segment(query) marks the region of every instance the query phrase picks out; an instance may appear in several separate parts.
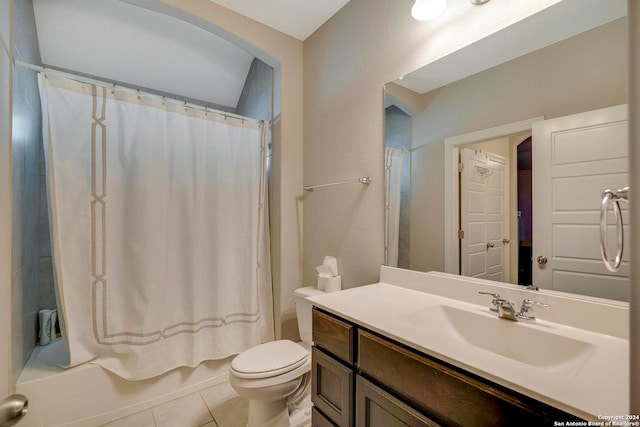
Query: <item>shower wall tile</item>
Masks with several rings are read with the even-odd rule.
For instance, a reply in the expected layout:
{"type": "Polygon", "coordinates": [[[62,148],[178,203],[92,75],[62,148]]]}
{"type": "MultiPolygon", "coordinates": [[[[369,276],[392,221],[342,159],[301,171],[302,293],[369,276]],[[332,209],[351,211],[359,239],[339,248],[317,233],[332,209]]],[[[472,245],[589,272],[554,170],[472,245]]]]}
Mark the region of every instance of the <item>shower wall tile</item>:
{"type": "Polygon", "coordinates": [[[407,153],[411,146],[411,118],[405,113],[394,105],[385,108],[385,147],[388,148],[404,150],[406,153],[403,158],[402,172],[401,177],[401,189],[400,216],[399,231],[398,254],[398,267],[403,268],[410,268],[409,262],[410,246],[410,218],[409,213],[411,178],[411,156],[407,153]]]}
{"type": "Polygon", "coordinates": [[[14,68],[13,77],[13,90],[14,92],[12,110],[12,160],[17,162],[24,163],[24,147],[26,143],[26,125],[25,102],[20,88],[23,87],[21,75],[17,68],[14,68]]]}
{"type": "Polygon", "coordinates": [[[38,175],[39,184],[38,186],[39,190],[38,203],[38,223],[37,227],[38,241],[38,253],[41,258],[49,258],[53,255],[51,253],[50,230],[48,211],[46,181],[45,175],[38,175]]]}
{"type": "Polygon", "coordinates": [[[410,194],[402,191],[401,196],[400,207],[400,211],[399,238],[404,239],[408,241],[410,236],[409,229],[410,231],[410,217],[409,212],[410,194]]]}
{"type": "Polygon", "coordinates": [[[14,38],[20,50],[19,55],[14,53],[16,59],[35,64],[40,64],[41,60],[37,35],[37,31],[35,25],[33,5],[32,0],[14,0],[14,38]]]}
{"type": "MultiPolygon", "coordinates": [[[[43,224],[40,205],[42,198],[40,188],[43,182],[41,175],[42,140],[40,102],[37,84],[37,72],[19,67],[14,67],[13,72],[12,136],[13,198],[12,227],[13,231],[12,270],[12,377],[15,381],[36,344],[37,314],[41,300],[50,301],[53,280],[45,276],[51,273],[51,268],[46,268],[46,262],[41,262],[40,256],[41,249],[45,244],[40,242],[45,229],[48,238],[48,225],[43,224]],[[40,281],[51,289],[43,289],[40,281]]],[[[41,62],[32,4],[32,0],[14,0],[14,39],[12,49],[16,60],[37,64],[41,62]]],[[[45,256],[50,257],[50,252],[45,252],[45,256]]]]}
{"type": "Polygon", "coordinates": [[[407,147],[403,150],[407,151],[403,157],[403,165],[401,179],[401,192],[408,193],[410,192],[411,172],[411,156],[409,152],[409,147],[407,147]]]}
{"type": "Polygon", "coordinates": [[[410,243],[408,239],[399,239],[398,246],[398,268],[410,269],[409,259],[410,260],[409,254],[410,256],[410,248],[409,243],[410,243]]]}
{"type": "MultiPolygon", "coordinates": [[[[16,309],[12,313],[12,325],[13,329],[11,350],[12,354],[12,365],[14,368],[17,366],[21,367],[30,355],[32,350],[35,346],[36,341],[37,311],[30,308],[25,304],[25,300],[28,300],[30,296],[24,297],[21,291],[25,282],[29,280],[27,271],[23,269],[19,269],[12,274],[12,307],[16,309]]],[[[14,369],[15,380],[20,371],[14,369]]]]}
{"type": "Polygon", "coordinates": [[[25,103],[26,123],[26,138],[29,143],[25,145],[24,161],[25,173],[25,199],[35,202],[37,201],[39,180],[39,156],[40,152],[38,148],[41,142],[40,133],[40,121],[36,109],[28,99],[25,103]]]}
{"type": "Polygon", "coordinates": [[[40,257],[38,260],[38,280],[40,285],[38,298],[39,302],[38,306],[41,308],[47,308],[51,309],[56,308],[56,298],[54,286],[53,265],[51,257],[40,257]]]}
{"type": "Polygon", "coordinates": [[[11,5],[8,0],[0,1],[0,49],[5,50],[8,54],[10,39],[10,27],[8,19],[11,13],[11,5]]]}
{"type": "Polygon", "coordinates": [[[12,216],[12,226],[13,230],[12,239],[12,260],[11,269],[12,273],[21,268],[23,261],[24,248],[23,221],[23,206],[24,202],[23,198],[24,176],[23,166],[21,162],[14,160],[12,162],[12,203],[13,207],[12,216]]]}
{"type": "Polygon", "coordinates": [[[18,269],[11,274],[11,282],[12,290],[11,295],[12,299],[11,303],[12,311],[12,317],[11,315],[13,332],[11,338],[11,360],[14,367],[22,363],[23,339],[22,331],[23,319],[23,313],[22,294],[21,290],[22,284],[22,269],[18,269]]]}
{"type": "Polygon", "coordinates": [[[244,87],[236,107],[236,112],[241,115],[259,120],[270,121],[272,116],[271,105],[272,84],[273,70],[270,66],[256,58],[255,58],[252,63],[247,76],[244,87]]]}

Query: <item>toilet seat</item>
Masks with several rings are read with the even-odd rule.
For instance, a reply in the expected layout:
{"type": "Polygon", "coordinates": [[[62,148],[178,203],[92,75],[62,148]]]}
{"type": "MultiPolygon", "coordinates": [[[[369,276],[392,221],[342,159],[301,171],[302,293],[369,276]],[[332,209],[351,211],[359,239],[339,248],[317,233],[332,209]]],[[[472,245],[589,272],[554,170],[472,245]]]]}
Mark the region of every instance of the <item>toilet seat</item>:
{"type": "Polygon", "coordinates": [[[280,375],[294,370],[305,364],[309,356],[309,352],[299,345],[289,340],[278,340],[259,345],[251,348],[241,353],[232,361],[231,368],[232,375],[238,378],[247,379],[258,379],[267,378],[280,375]]]}

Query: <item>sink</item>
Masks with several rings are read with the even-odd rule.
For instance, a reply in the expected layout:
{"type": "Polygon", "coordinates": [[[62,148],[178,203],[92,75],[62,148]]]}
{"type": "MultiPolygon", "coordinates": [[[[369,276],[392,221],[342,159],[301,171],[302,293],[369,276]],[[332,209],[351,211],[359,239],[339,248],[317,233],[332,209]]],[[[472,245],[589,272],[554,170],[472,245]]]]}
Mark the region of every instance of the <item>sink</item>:
{"type": "Polygon", "coordinates": [[[480,310],[464,309],[446,305],[432,305],[404,316],[402,320],[410,322],[414,325],[419,324],[424,325],[424,330],[439,335],[443,333],[450,338],[455,337],[467,344],[520,362],[538,368],[549,369],[559,367],[571,362],[576,369],[580,360],[586,361],[596,349],[592,344],[558,333],[550,325],[546,331],[545,326],[533,325],[502,319],[484,309],[480,310]],[[437,330],[429,327],[429,325],[437,325],[437,330]]]}

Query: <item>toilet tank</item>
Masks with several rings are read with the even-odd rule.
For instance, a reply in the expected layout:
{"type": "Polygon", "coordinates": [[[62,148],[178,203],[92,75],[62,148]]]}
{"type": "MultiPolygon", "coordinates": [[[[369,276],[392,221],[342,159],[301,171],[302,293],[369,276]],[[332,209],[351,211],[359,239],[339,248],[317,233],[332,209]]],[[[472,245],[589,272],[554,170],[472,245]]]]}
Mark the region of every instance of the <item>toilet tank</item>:
{"type": "Polygon", "coordinates": [[[312,303],[305,298],[326,293],[314,286],[295,289],[294,294],[294,301],[296,308],[297,321],[301,340],[310,345],[312,344],[312,303]]]}

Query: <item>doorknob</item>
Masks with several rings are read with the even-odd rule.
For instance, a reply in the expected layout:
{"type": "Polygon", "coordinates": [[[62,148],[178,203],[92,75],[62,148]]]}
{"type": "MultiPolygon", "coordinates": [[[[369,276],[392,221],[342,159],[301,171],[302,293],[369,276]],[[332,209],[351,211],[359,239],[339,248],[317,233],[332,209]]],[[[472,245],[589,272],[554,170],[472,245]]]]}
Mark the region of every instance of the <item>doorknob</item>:
{"type": "Polygon", "coordinates": [[[486,244],[487,248],[487,249],[492,248],[495,246],[493,242],[489,242],[486,244]]]}
{"type": "Polygon", "coordinates": [[[504,238],[503,241],[504,244],[506,244],[510,243],[510,240],[506,238],[504,238]]]}
{"type": "Polygon", "coordinates": [[[0,426],[7,427],[13,426],[21,420],[27,414],[28,400],[25,395],[15,394],[6,398],[0,402],[0,426]]]}
{"type": "Polygon", "coordinates": [[[538,264],[543,265],[547,263],[547,257],[543,256],[538,256],[537,259],[538,264]]]}

